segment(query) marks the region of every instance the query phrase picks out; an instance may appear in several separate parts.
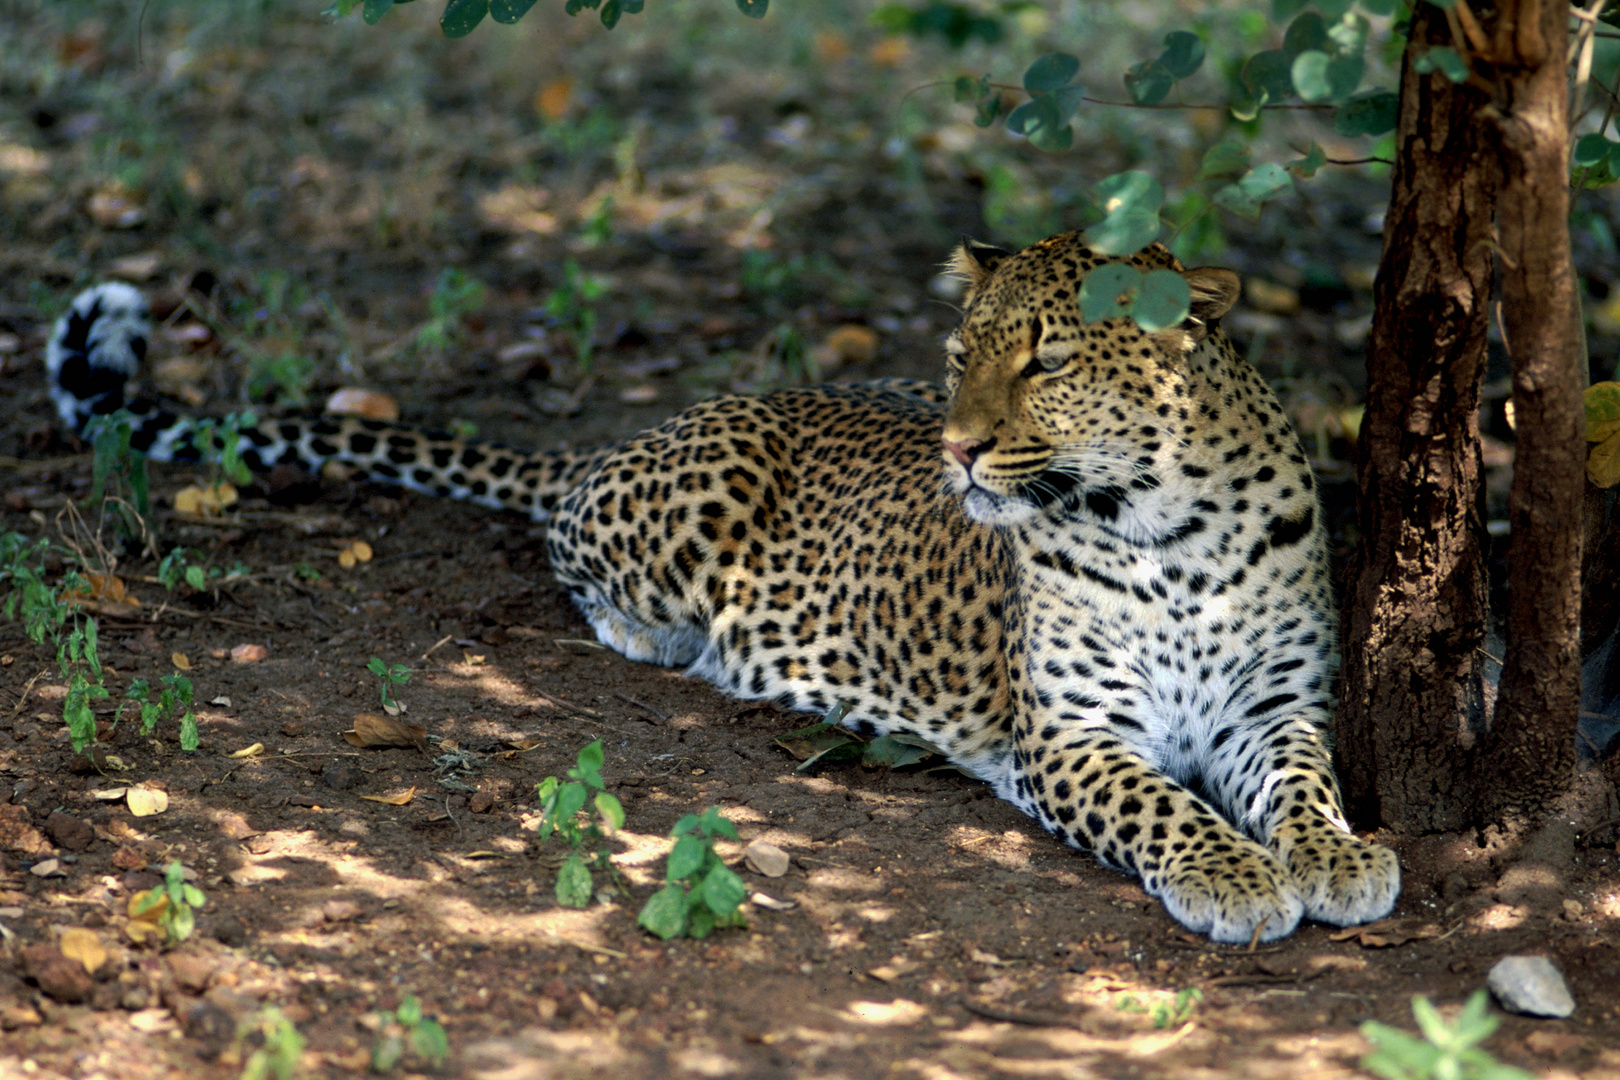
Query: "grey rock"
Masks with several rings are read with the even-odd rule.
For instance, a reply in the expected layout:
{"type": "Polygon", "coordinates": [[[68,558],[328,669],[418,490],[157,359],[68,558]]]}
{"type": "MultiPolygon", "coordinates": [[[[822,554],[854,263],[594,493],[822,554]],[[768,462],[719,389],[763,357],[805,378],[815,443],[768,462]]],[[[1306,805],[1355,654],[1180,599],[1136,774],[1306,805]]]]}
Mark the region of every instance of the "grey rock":
{"type": "Polygon", "coordinates": [[[1510,1012],[1534,1016],[1564,1018],[1573,1014],[1575,1003],[1562,976],[1547,958],[1540,956],[1509,956],[1497,962],[1488,975],[1487,986],[1502,1006],[1510,1012]]]}

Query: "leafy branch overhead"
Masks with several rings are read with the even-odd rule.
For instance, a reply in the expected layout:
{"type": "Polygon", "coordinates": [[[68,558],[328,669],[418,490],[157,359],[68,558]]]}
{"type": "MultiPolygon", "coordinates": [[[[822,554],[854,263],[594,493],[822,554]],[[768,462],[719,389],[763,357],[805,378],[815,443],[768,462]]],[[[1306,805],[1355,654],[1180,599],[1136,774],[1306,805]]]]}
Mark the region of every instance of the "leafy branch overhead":
{"type": "MultiPolygon", "coordinates": [[[[440,20],[440,27],[447,38],[460,38],[470,33],[487,17],[506,25],[516,24],[534,6],[535,0],[448,0],[440,20]]],[[[639,14],[643,9],[645,0],[565,0],[565,12],[573,17],[585,10],[596,10],[604,27],[612,30],[623,15],[639,14]]],[[[395,6],[412,0],[337,0],[326,13],[340,18],[347,17],[358,7],[365,22],[374,25],[395,6]]],[[[735,0],[737,8],[747,17],[759,19],[767,15],[769,0],[735,0]]]]}

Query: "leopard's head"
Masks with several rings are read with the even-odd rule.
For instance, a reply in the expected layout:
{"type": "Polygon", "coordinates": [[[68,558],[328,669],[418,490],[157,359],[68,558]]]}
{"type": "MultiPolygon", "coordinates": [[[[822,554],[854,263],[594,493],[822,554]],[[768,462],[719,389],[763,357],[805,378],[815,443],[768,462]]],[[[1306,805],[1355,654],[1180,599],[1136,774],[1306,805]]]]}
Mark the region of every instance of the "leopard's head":
{"type": "Polygon", "coordinates": [[[1055,236],[1014,254],[969,242],[956,251],[948,268],[967,282],[962,322],[947,340],[947,388],[952,395],[942,439],[947,475],[970,517],[987,524],[1013,524],[1046,512],[1060,513],[1086,507],[1104,515],[1134,488],[1157,484],[1151,462],[1166,440],[1182,438],[1189,421],[1188,375],[1200,352],[1224,343],[1216,323],[1238,299],[1239,279],[1230,271],[1209,268],[1185,270],[1163,245],[1155,244],[1124,260],[1101,255],[1087,247],[1080,233],[1055,236]],[[1084,323],[1076,300],[1083,280],[1096,266],[1124,261],[1144,272],[1167,268],[1183,274],[1191,290],[1191,313],[1180,325],[1149,334],[1127,317],[1084,323]]]}

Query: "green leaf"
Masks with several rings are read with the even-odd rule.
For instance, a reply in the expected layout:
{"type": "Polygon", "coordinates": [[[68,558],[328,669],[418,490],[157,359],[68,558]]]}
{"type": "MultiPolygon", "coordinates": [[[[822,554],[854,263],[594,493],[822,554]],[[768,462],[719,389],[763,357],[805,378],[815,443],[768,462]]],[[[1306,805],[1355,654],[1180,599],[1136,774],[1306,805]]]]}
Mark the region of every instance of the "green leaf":
{"type": "Polygon", "coordinates": [[[387,673],[387,665],[380,658],[372,657],[367,664],[367,670],[379,677],[385,677],[387,673]]]}
{"type": "Polygon", "coordinates": [[[888,736],[883,736],[873,740],[864,747],[862,758],[862,764],[868,767],[880,767],[899,768],[918,763],[930,756],[934,752],[927,748],[910,744],[888,736]]]}
{"type": "Polygon", "coordinates": [[[196,591],[204,591],[207,581],[205,570],[201,566],[191,565],[186,567],[184,574],[185,581],[196,591]]]}
{"type": "Polygon", "coordinates": [[[1393,14],[1400,0],[1359,0],[1360,6],[1370,14],[1380,16],[1387,16],[1393,14]]]}
{"type": "Polygon", "coordinates": [[[668,857],[666,865],[666,879],[671,882],[680,881],[697,872],[703,865],[705,855],[709,849],[708,845],[700,838],[688,835],[677,840],[668,857]]]}
{"type": "Polygon", "coordinates": [[[1049,53],[1037,59],[1024,73],[1023,84],[1025,90],[1031,93],[1053,92],[1067,85],[1078,72],[1080,65],[1078,58],[1068,53],[1049,53]]]}
{"type": "Polygon", "coordinates": [[[430,1063],[436,1068],[441,1067],[448,1057],[449,1051],[448,1037],[443,1027],[435,1020],[423,1020],[411,1026],[410,1037],[411,1047],[417,1055],[430,1063]]]}
{"type": "Polygon", "coordinates": [[[1333,58],[1328,65],[1326,77],[1333,100],[1340,101],[1349,97],[1360,84],[1365,72],[1365,61],[1360,55],[1342,55],[1333,58]]]}
{"type": "Polygon", "coordinates": [[[420,1000],[414,995],[407,994],[402,999],[396,1010],[395,1017],[400,1023],[409,1026],[413,1026],[421,1021],[423,1014],[420,1000]]]}
{"type": "Polygon", "coordinates": [[[617,25],[621,14],[620,0],[605,0],[601,7],[599,15],[601,23],[606,29],[611,30],[617,25]]]}
{"type": "Polygon", "coordinates": [[[614,830],[622,829],[625,821],[625,813],[621,803],[615,796],[604,791],[596,794],[594,801],[596,809],[602,820],[614,830]]]}
{"type": "Polygon", "coordinates": [[[971,100],[977,100],[979,93],[979,81],[970,76],[963,75],[957,78],[953,83],[954,101],[960,103],[971,100]]]}
{"type": "Polygon", "coordinates": [[[1607,159],[1611,152],[1618,144],[1600,134],[1585,134],[1577,139],[1573,151],[1573,160],[1575,165],[1584,167],[1595,166],[1607,159]]]}
{"type": "Polygon", "coordinates": [[[686,931],[689,936],[695,939],[706,938],[716,925],[716,919],[713,912],[705,905],[700,905],[694,908],[689,908],[687,914],[688,921],[686,931]]]}
{"type": "Polygon", "coordinates": [[[489,8],[491,17],[498,23],[509,25],[514,24],[522,18],[534,4],[535,0],[490,0],[489,8]]]}
{"type": "Polygon", "coordinates": [[[1127,313],[1128,303],[1134,301],[1134,293],[1140,286],[1142,276],[1136,268],[1125,263],[1106,263],[1091,270],[1082,282],[1078,300],[1084,322],[1094,322],[1120,317],[1127,313]],[[1120,303],[1121,297],[1127,297],[1127,304],[1120,303]]]}
{"type": "Polygon", "coordinates": [[[649,898],[638,915],[637,922],[644,928],[662,939],[667,940],[680,936],[687,926],[687,905],[685,892],[679,884],[670,883],[649,898]]]}
{"type": "Polygon", "coordinates": [[[1285,32],[1283,50],[1290,58],[1297,57],[1300,53],[1311,50],[1325,51],[1329,43],[1326,24],[1322,16],[1315,11],[1306,10],[1294,18],[1285,32]]]}
{"type": "Polygon", "coordinates": [[[1154,333],[1179,324],[1190,315],[1190,289],[1183,275],[1171,269],[1159,269],[1142,276],[1136,300],[1130,314],[1144,331],[1154,333]]]}
{"type": "Polygon", "coordinates": [[[734,912],[747,897],[748,891],[742,879],[734,872],[722,865],[717,865],[710,870],[703,880],[702,887],[704,902],[715,915],[724,917],[734,912]]]}
{"type": "Polygon", "coordinates": [[[1216,204],[1252,221],[1259,218],[1263,203],[1292,191],[1292,177],[1278,164],[1269,162],[1252,169],[1237,182],[1226,186],[1215,193],[1213,200],[1216,204]]]}
{"type": "Polygon", "coordinates": [[[1313,142],[1305,157],[1296,160],[1286,166],[1289,173],[1297,179],[1310,179],[1326,162],[1325,153],[1318,143],[1313,142]]]}
{"type": "Polygon", "coordinates": [[[1228,138],[1214,145],[1205,153],[1197,176],[1197,180],[1216,179],[1236,179],[1250,169],[1250,151],[1247,143],[1238,139],[1228,138]]]}
{"type": "Polygon", "coordinates": [[[589,905],[593,891],[591,875],[583,860],[578,853],[571,853],[565,860],[559,870],[554,892],[558,903],[565,907],[583,909],[589,905]]]}
{"type": "MultiPolygon", "coordinates": [[[[384,1074],[391,1072],[402,1058],[404,1050],[403,1041],[397,1034],[386,1031],[374,1046],[371,1054],[372,1070],[377,1073],[384,1074]]],[[[267,1073],[262,1071],[261,1076],[267,1073]]]]}
{"type": "Polygon", "coordinates": [[[1164,200],[1164,189],[1156,179],[1144,172],[1130,171],[1105,178],[1094,189],[1099,205],[1106,215],[1105,219],[1086,230],[1088,244],[1101,254],[1121,255],[1134,253],[1153,241],[1160,231],[1159,212],[1164,200]]]}
{"type": "Polygon", "coordinates": [[[187,905],[172,906],[166,914],[169,918],[166,921],[169,936],[172,941],[186,941],[192,934],[195,927],[195,918],[193,910],[187,905]]]}
{"type": "Polygon", "coordinates": [[[206,896],[200,889],[193,885],[186,883],[181,886],[182,901],[195,908],[201,908],[206,906],[206,896]]]}
{"type": "Polygon", "coordinates": [[[1267,50],[1251,56],[1242,68],[1241,81],[1259,104],[1280,102],[1288,98],[1293,92],[1292,71],[1292,54],[1279,50],[1267,50]]]}
{"type": "Polygon", "coordinates": [[[362,19],[369,25],[374,25],[393,7],[393,0],[365,0],[362,10],[362,19]]]}
{"type": "Polygon", "coordinates": [[[1142,61],[1128,68],[1124,76],[1124,83],[1131,98],[1137,105],[1156,105],[1167,97],[1175,82],[1175,76],[1158,60],[1142,61]]]}
{"type": "Polygon", "coordinates": [[[1173,31],[1164,38],[1165,49],[1157,61],[1176,79],[1184,79],[1197,72],[1205,57],[1205,45],[1197,34],[1186,31],[1173,31]]]}
{"type": "Polygon", "coordinates": [[[188,752],[194,752],[200,747],[200,737],[196,717],[192,711],[188,710],[181,717],[180,734],[179,739],[182,750],[188,752]]]}
{"type": "Polygon", "coordinates": [[[577,765],[580,771],[586,773],[599,773],[605,759],[602,739],[598,739],[580,749],[577,756],[577,765]]]}
{"type": "Polygon", "coordinates": [[[1296,91],[1303,100],[1310,102],[1318,101],[1329,97],[1333,91],[1328,81],[1329,55],[1321,50],[1305,50],[1296,56],[1291,66],[1291,81],[1296,91]]]}
{"type": "Polygon", "coordinates": [[[1065,123],[1072,118],[1084,102],[1085,96],[1085,87],[1078,85],[1071,85],[1059,89],[1051,95],[1060,121],[1065,123]]]}
{"type": "Polygon", "coordinates": [[[466,36],[483,20],[489,9],[489,0],[449,0],[440,20],[441,29],[446,37],[454,39],[466,36]]]}
{"type": "Polygon", "coordinates": [[[1466,82],[1469,73],[1467,63],[1454,48],[1441,46],[1432,48],[1415,59],[1414,69],[1421,73],[1439,71],[1454,83],[1466,82]]]}
{"type": "Polygon", "coordinates": [[[679,819],[669,834],[672,837],[678,837],[699,828],[702,819],[697,815],[693,814],[686,814],[679,819]]]}
{"type": "Polygon", "coordinates": [[[1336,133],[1349,137],[1368,135],[1380,135],[1395,130],[1398,117],[1399,100],[1396,94],[1386,90],[1371,90],[1355,96],[1339,109],[1335,116],[1334,125],[1336,133]]]}
{"type": "Polygon", "coordinates": [[[758,19],[764,18],[767,13],[769,0],[737,0],[738,10],[747,17],[758,19]]]}
{"type": "Polygon", "coordinates": [[[735,826],[723,816],[718,807],[710,807],[702,814],[701,825],[705,833],[710,836],[721,835],[734,840],[739,839],[735,826]]]}
{"type": "Polygon", "coordinates": [[[555,817],[560,821],[565,821],[572,818],[584,806],[587,796],[587,790],[584,784],[576,782],[571,782],[562,786],[559,792],[555,817]]]}

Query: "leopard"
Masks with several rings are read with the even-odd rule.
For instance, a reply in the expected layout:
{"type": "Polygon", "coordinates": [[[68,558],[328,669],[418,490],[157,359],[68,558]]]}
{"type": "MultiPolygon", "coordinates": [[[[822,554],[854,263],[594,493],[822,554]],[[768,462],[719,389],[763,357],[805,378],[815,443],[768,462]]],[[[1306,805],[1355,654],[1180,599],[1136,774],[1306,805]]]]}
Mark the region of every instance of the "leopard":
{"type": "MultiPolygon", "coordinates": [[[[1219,943],[1251,943],[1289,936],[1303,918],[1342,927],[1389,915],[1400,892],[1400,868],[1393,850],[1354,835],[1346,820],[1328,743],[1338,646],[1323,519],[1314,472],[1278,399],[1221,326],[1240,296],[1240,278],[1224,268],[1187,268],[1159,243],[1127,256],[1103,254],[1068,232],[1015,251],[964,241],[946,265],[962,286],[960,321],[944,340],[944,384],[910,380],[836,383],[706,399],[639,434],[602,448],[532,452],[365,418],[265,419],[242,429],[242,458],[255,469],[340,462],[378,481],[518,513],[543,523],[550,570],[603,643],[633,660],[684,669],[735,696],[820,715],[842,705],[845,725],[860,736],[903,736],[925,743],[1070,845],[1131,876],[1180,924],[1219,943]],[[1126,314],[1087,321],[1077,299],[1090,272],[1110,262],[1181,275],[1190,299],[1182,321],[1151,331],[1126,314]]],[[[134,447],[158,459],[196,459],[196,419],[129,390],[151,328],[144,298],[135,288],[110,282],[80,295],[53,331],[45,353],[52,394],[63,422],[78,431],[95,418],[124,409],[134,447]]]]}

